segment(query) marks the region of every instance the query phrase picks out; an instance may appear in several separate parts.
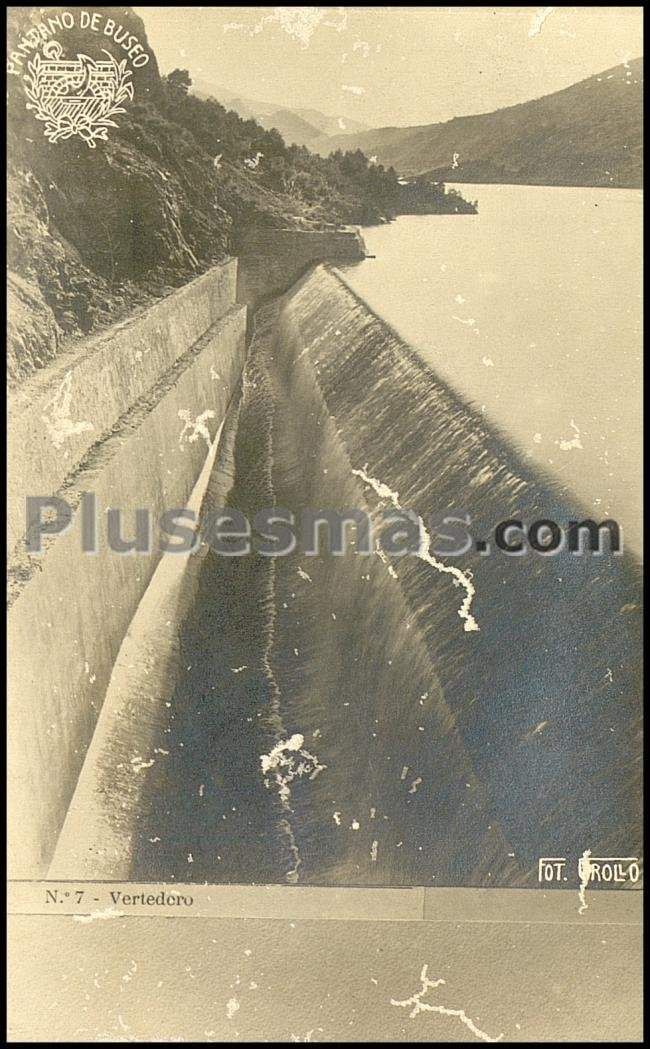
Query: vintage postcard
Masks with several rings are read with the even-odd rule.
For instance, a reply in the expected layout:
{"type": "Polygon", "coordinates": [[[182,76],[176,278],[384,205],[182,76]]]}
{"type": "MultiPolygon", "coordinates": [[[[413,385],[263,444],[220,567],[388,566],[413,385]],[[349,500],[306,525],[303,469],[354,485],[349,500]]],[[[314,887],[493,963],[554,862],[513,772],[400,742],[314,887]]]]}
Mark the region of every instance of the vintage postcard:
{"type": "Polygon", "coordinates": [[[9,7],[7,31],[8,171],[9,1041],[622,1042],[641,1041],[642,405],[641,401],[642,7],[121,6],[9,7]]]}

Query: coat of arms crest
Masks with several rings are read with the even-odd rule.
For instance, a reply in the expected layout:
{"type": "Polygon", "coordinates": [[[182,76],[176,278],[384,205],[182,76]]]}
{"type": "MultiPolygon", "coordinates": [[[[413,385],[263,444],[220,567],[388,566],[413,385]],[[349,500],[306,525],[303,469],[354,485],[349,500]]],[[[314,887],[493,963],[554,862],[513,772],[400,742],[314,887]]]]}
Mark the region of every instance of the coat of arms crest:
{"type": "Polygon", "coordinates": [[[43,46],[43,58],[37,53],[28,66],[28,72],[24,77],[28,110],[32,110],[37,120],[45,122],[44,134],[50,142],[68,139],[78,134],[90,148],[95,148],[97,140],[107,140],[107,128],[118,126],[112,118],[125,111],[122,103],[133,98],[133,86],[130,82],[131,72],[127,69],[125,60],[118,63],[108,51],[104,50],[107,61],[98,61],[79,53],[74,61],[63,60],[63,49],[57,41],[50,41],[43,46]]]}

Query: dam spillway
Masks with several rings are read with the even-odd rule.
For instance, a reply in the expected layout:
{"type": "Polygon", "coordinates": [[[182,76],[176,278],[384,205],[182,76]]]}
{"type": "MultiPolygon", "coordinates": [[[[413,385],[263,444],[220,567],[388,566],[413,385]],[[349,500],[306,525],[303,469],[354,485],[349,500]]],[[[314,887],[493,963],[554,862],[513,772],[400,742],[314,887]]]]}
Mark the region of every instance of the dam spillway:
{"type": "MultiPolygon", "coordinates": [[[[129,661],[122,660],[120,687],[110,691],[55,853],[52,871],[142,880],[354,885],[524,885],[534,883],[540,855],[632,854],[639,843],[640,593],[638,566],[617,555],[510,558],[469,553],[457,562],[470,587],[474,631],[459,614],[470,591],[421,556],[387,560],[349,550],[342,556],[222,557],[205,544],[189,562],[173,596],[132,632],[129,661]]],[[[251,520],[261,508],[364,510],[376,516],[393,500],[422,520],[433,511],[470,512],[475,535],[487,535],[498,521],[513,517],[566,521],[587,516],[567,493],[540,475],[352,292],[339,273],[319,264],[280,298],[258,307],[240,389],[229,400],[201,509],[232,507],[251,520]]]]}

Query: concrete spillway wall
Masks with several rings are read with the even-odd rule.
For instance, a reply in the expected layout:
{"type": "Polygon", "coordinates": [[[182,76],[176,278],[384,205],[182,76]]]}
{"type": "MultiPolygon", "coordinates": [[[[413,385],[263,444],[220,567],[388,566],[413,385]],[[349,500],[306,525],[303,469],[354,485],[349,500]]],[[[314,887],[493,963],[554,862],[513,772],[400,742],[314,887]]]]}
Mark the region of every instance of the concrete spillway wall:
{"type": "Polygon", "coordinates": [[[352,227],[347,229],[324,231],[300,231],[266,228],[253,228],[243,237],[239,250],[239,275],[237,296],[239,301],[253,307],[271,296],[286,292],[310,265],[325,260],[340,264],[358,261],[366,255],[365,244],[358,228],[352,227]]]}
{"type": "MultiPolygon", "coordinates": [[[[321,662],[330,684],[319,703],[313,683],[325,620],[295,647],[309,652],[310,696],[288,689],[286,722],[292,731],[319,727],[318,759],[330,769],[329,793],[338,810],[354,819],[355,797],[376,776],[375,808],[391,804],[389,826],[399,829],[387,862],[395,878],[417,881],[424,853],[439,885],[443,877],[471,884],[535,882],[539,855],[579,855],[587,847],[596,855],[635,855],[640,848],[641,594],[638,568],[632,559],[610,554],[577,557],[565,548],[553,556],[508,557],[493,548],[487,557],[473,548],[461,557],[437,559],[447,568],[454,566],[463,579],[419,556],[396,559],[363,597],[362,568],[327,591],[348,599],[347,640],[356,658],[342,678],[332,678],[326,649],[321,662]],[[378,747],[368,715],[364,704],[372,705],[385,737],[378,747]],[[363,705],[367,735],[348,712],[363,705]],[[398,780],[407,765],[406,782],[421,778],[413,794],[398,780]],[[368,655],[391,662],[376,674],[368,655]],[[348,767],[342,768],[338,742],[345,739],[348,767]],[[476,631],[462,614],[468,598],[476,631]],[[325,726],[337,726],[329,747],[325,726]],[[345,690],[349,708],[339,706],[345,690]],[[336,706],[326,714],[329,695],[336,706]],[[407,614],[395,614],[404,601],[407,614]],[[402,788],[403,808],[395,801],[402,788]]],[[[328,506],[335,497],[332,462],[319,469],[325,434],[337,448],[338,473],[347,502],[379,512],[399,505],[425,522],[432,513],[470,514],[473,539],[490,539],[497,523],[515,517],[528,523],[546,517],[562,525],[591,516],[572,497],[529,466],[503,436],[457,394],[331,270],[321,266],[291,291],[280,314],[272,366],[290,404],[299,388],[312,388],[311,416],[291,423],[295,438],[281,440],[286,470],[276,466],[279,505],[291,505],[304,494],[328,506]]],[[[314,811],[326,811],[327,772],[296,790],[295,822],[308,872],[322,862],[322,839],[313,833],[314,811]]],[[[372,840],[382,841],[370,820],[347,841],[348,869],[376,870],[381,861],[371,862],[372,840]]],[[[314,590],[307,584],[302,601],[314,602],[314,590]]],[[[309,622],[310,609],[301,604],[300,623],[309,622]]]]}
{"type": "Polygon", "coordinates": [[[235,302],[237,260],[229,260],[124,324],[74,350],[17,392],[10,405],[10,609],[9,613],[11,866],[12,876],[33,876],[47,868],[97,720],[118,649],[160,557],[156,523],[163,510],[185,506],[240,380],[245,357],[246,309],[235,302]],[[49,538],[41,555],[25,553],[25,496],[61,496],[75,510],[70,528],[49,538]],[[134,536],[134,511],[139,507],[149,510],[153,526],[149,552],[120,555],[107,548],[104,512],[110,507],[122,510],[124,539],[134,536]],[[82,553],[82,493],[95,493],[97,525],[97,553],[82,553]]]}
{"type": "MultiPolygon", "coordinates": [[[[55,869],[60,875],[165,880],[363,885],[534,885],[539,855],[633,855],[639,848],[640,590],[636,566],[625,557],[481,557],[475,550],[455,559],[361,557],[351,545],[343,555],[225,558],[204,547],[165,643],[169,668],[154,680],[132,657],[124,668],[124,696],[114,696],[82,797],[70,809],[55,869]],[[98,855],[108,839],[111,854],[98,855]]],[[[542,478],[327,266],[308,273],[285,297],[259,311],[241,401],[229,415],[206,500],[243,511],[249,520],[263,507],[284,507],[299,517],[304,509],[366,509],[376,518],[396,504],[423,520],[436,511],[470,512],[475,539],[509,516],[565,521],[584,514],[568,495],[542,478]]],[[[164,601],[160,624],[145,623],[137,651],[153,651],[171,616],[164,601]]]]}
{"type": "Polygon", "coordinates": [[[234,258],[173,293],[137,316],[84,343],[18,389],[11,397],[9,440],[10,465],[9,484],[9,544],[12,551],[24,535],[24,494],[54,494],[90,449],[139,398],[145,395],[202,334],[234,305],[238,266],[234,258]]]}

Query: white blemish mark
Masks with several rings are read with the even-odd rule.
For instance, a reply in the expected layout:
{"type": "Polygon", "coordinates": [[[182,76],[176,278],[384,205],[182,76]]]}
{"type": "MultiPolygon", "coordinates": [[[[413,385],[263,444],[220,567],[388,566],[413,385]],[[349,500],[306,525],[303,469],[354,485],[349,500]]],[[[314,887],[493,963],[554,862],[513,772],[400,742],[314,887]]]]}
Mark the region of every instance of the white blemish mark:
{"type": "Polygon", "coordinates": [[[103,910],[96,910],[87,915],[73,915],[73,920],[85,924],[90,923],[96,920],[107,920],[116,917],[120,917],[124,916],[125,912],[120,911],[112,907],[109,907],[103,910]]]}
{"type": "Polygon", "coordinates": [[[371,48],[369,43],[362,40],[358,40],[354,42],[352,50],[354,52],[361,51],[364,58],[368,58],[371,48]]]}
{"type": "Polygon", "coordinates": [[[466,300],[461,294],[457,294],[455,297],[454,301],[459,304],[462,304],[466,302],[466,300]]]}
{"type": "Polygon", "coordinates": [[[219,154],[214,157],[213,161],[213,165],[216,170],[220,170],[221,166],[221,161],[223,154],[219,154]]]}
{"type": "Polygon", "coordinates": [[[302,734],[296,733],[287,740],[278,742],[269,753],[260,756],[260,763],[266,786],[270,785],[268,777],[272,772],[282,803],[286,808],[290,808],[291,784],[295,779],[307,775],[310,781],[327,767],[320,764],[316,756],[304,749],[304,738],[302,734]]]}
{"type": "Polygon", "coordinates": [[[470,318],[464,319],[456,315],[452,315],[452,319],[456,320],[462,324],[469,326],[472,326],[476,324],[476,320],[474,318],[470,318]]]}
{"type": "Polygon", "coordinates": [[[193,443],[197,441],[200,436],[204,438],[209,450],[212,447],[210,434],[206,423],[208,419],[215,417],[215,412],[210,409],[205,410],[192,421],[190,410],[180,409],[177,416],[185,423],[179,435],[179,445],[182,446],[183,442],[193,443]]]}
{"type": "Polygon", "coordinates": [[[427,975],[428,967],[426,963],[422,968],[420,976],[421,984],[421,989],[409,998],[401,1001],[390,999],[391,1005],[406,1008],[412,1007],[409,1016],[412,1020],[421,1012],[425,1011],[438,1013],[442,1015],[458,1018],[476,1037],[487,1042],[496,1042],[504,1038],[502,1033],[496,1037],[492,1037],[479,1029],[463,1010],[451,1009],[441,1005],[432,1005],[421,1000],[430,990],[446,984],[445,979],[430,980],[427,975]]]}
{"type": "MultiPolygon", "coordinates": [[[[418,521],[420,541],[417,556],[440,573],[451,575],[455,586],[461,586],[465,589],[466,595],[458,612],[459,617],[464,621],[464,628],[465,632],[479,631],[479,627],[470,611],[471,605],[476,592],[470,573],[462,571],[455,566],[448,566],[438,560],[430,554],[431,538],[422,519],[419,515],[415,515],[418,521]]],[[[404,512],[404,508],[400,505],[398,493],[392,491],[387,485],[368,475],[366,466],[362,469],[353,469],[352,473],[360,478],[373,489],[379,498],[390,500],[393,506],[400,512],[404,512]]]]}
{"type": "Polygon", "coordinates": [[[198,792],[199,797],[203,797],[205,792],[205,786],[204,784],[200,784],[198,792]]]}
{"type": "Polygon", "coordinates": [[[365,90],[363,87],[355,85],[342,85],[341,90],[352,94],[356,96],[360,96],[364,94],[365,90]]]}
{"type": "Polygon", "coordinates": [[[42,421],[46,424],[52,443],[56,449],[60,449],[66,439],[87,431],[91,431],[93,427],[91,423],[86,421],[73,422],[70,415],[72,394],[72,376],[69,372],[63,380],[58,390],[46,406],[50,413],[41,415],[42,421]]]}
{"type": "Polygon", "coordinates": [[[555,7],[545,7],[537,10],[537,11],[533,16],[528,33],[528,38],[534,38],[539,34],[547,18],[555,11],[555,7]]]}
{"type": "Polygon", "coordinates": [[[494,367],[494,363],[491,357],[487,356],[483,356],[482,359],[482,364],[487,367],[494,367]]]}
{"type": "Polygon", "coordinates": [[[378,157],[375,153],[375,155],[372,155],[369,159],[369,163],[375,165],[378,163],[378,157]]]}
{"type": "Polygon", "coordinates": [[[580,431],[572,418],[569,424],[574,431],[574,437],[570,439],[563,439],[555,443],[559,445],[561,451],[568,451],[574,449],[578,449],[582,450],[583,446],[581,442],[581,436],[580,431]]]}
{"type": "Polygon", "coordinates": [[[311,344],[307,345],[309,346],[304,347],[297,357],[296,360],[300,360],[304,355],[308,353],[309,349],[311,348],[311,344]]]}
{"type": "Polygon", "coordinates": [[[459,165],[458,163],[460,154],[458,152],[454,152],[453,154],[452,163],[452,169],[456,169],[460,166],[459,165]]]}
{"type": "Polygon", "coordinates": [[[351,823],[350,828],[351,830],[356,831],[360,829],[360,825],[358,821],[354,818],[351,823]]]}
{"type": "Polygon", "coordinates": [[[610,667],[606,667],[606,672],[605,679],[608,680],[611,684],[613,681],[613,675],[612,671],[610,667]]]}
{"type": "Polygon", "coordinates": [[[336,825],[340,827],[341,821],[341,816],[340,812],[337,811],[333,813],[333,819],[336,825]]]}
{"type": "Polygon", "coordinates": [[[248,669],[247,665],[242,665],[240,666],[235,668],[231,668],[231,672],[235,674],[238,674],[242,672],[247,669],[248,669]]]}
{"type": "Polygon", "coordinates": [[[405,780],[407,774],[409,770],[409,766],[403,766],[400,776],[401,781],[405,780]]]}
{"type": "Polygon", "coordinates": [[[590,849],[586,849],[578,861],[578,871],[580,882],[578,893],[579,897],[580,905],[578,912],[579,916],[588,908],[588,904],[586,900],[586,890],[589,884],[592,870],[591,857],[592,853],[590,849]]]}
{"type": "Polygon", "coordinates": [[[523,741],[527,741],[540,734],[541,734],[550,723],[546,720],[539,723],[523,737],[523,741]]]}
{"type": "Polygon", "coordinates": [[[264,154],[258,151],[253,158],[245,158],[244,161],[245,166],[250,170],[256,170],[258,167],[261,159],[263,158],[264,154]]]}
{"type": "Polygon", "coordinates": [[[418,787],[422,782],[422,777],[417,777],[412,783],[410,788],[408,792],[410,794],[416,794],[418,787]]]}
{"type": "Polygon", "coordinates": [[[188,853],[187,860],[188,864],[193,863],[194,861],[192,853],[190,853],[192,852],[188,853]]]}
{"type": "Polygon", "coordinates": [[[542,434],[538,432],[536,432],[533,436],[533,442],[537,444],[541,443],[542,439],[542,434]]]}
{"type": "Polygon", "coordinates": [[[144,761],[141,756],[137,755],[131,759],[131,765],[133,766],[133,770],[136,772],[152,767],[155,763],[155,759],[151,759],[150,761],[144,761]]]}
{"type": "Polygon", "coordinates": [[[371,851],[370,853],[372,862],[376,862],[378,853],[378,840],[373,840],[371,847],[371,851]]]}
{"type": "Polygon", "coordinates": [[[382,563],[386,565],[388,573],[393,579],[397,580],[398,576],[395,568],[391,565],[387,555],[380,547],[376,551],[382,563]]]}
{"type": "Polygon", "coordinates": [[[261,33],[267,25],[277,23],[282,31],[299,41],[303,48],[307,47],[314,33],[319,25],[341,32],[346,28],[348,16],[343,7],[338,8],[339,21],[335,22],[324,20],[328,9],[316,7],[297,7],[275,6],[272,13],[264,15],[260,20],[251,27],[247,27],[244,23],[232,22],[224,24],[223,31],[243,31],[252,36],[261,33]]]}
{"type": "Polygon", "coordinates": [[[312,580],[308,573],[300,567],[298,567],[297,571],[300,578],[311,583],[312,580]]]}
{"type": "Polygon", "coordinates": [[[240,1004],[238,1000],[233,997],[226,1002],[226,1014],[228,1019],[232,1019],[235,1014],[240,1008],[240,1004]]]}
{"type": "Polygon", "coordinates": [[[338,120],[338,127],[342,130],[346,130],[347,125],[346,125],[344,120],[342,119],[344,118],[339,117],[338,120]]]}

